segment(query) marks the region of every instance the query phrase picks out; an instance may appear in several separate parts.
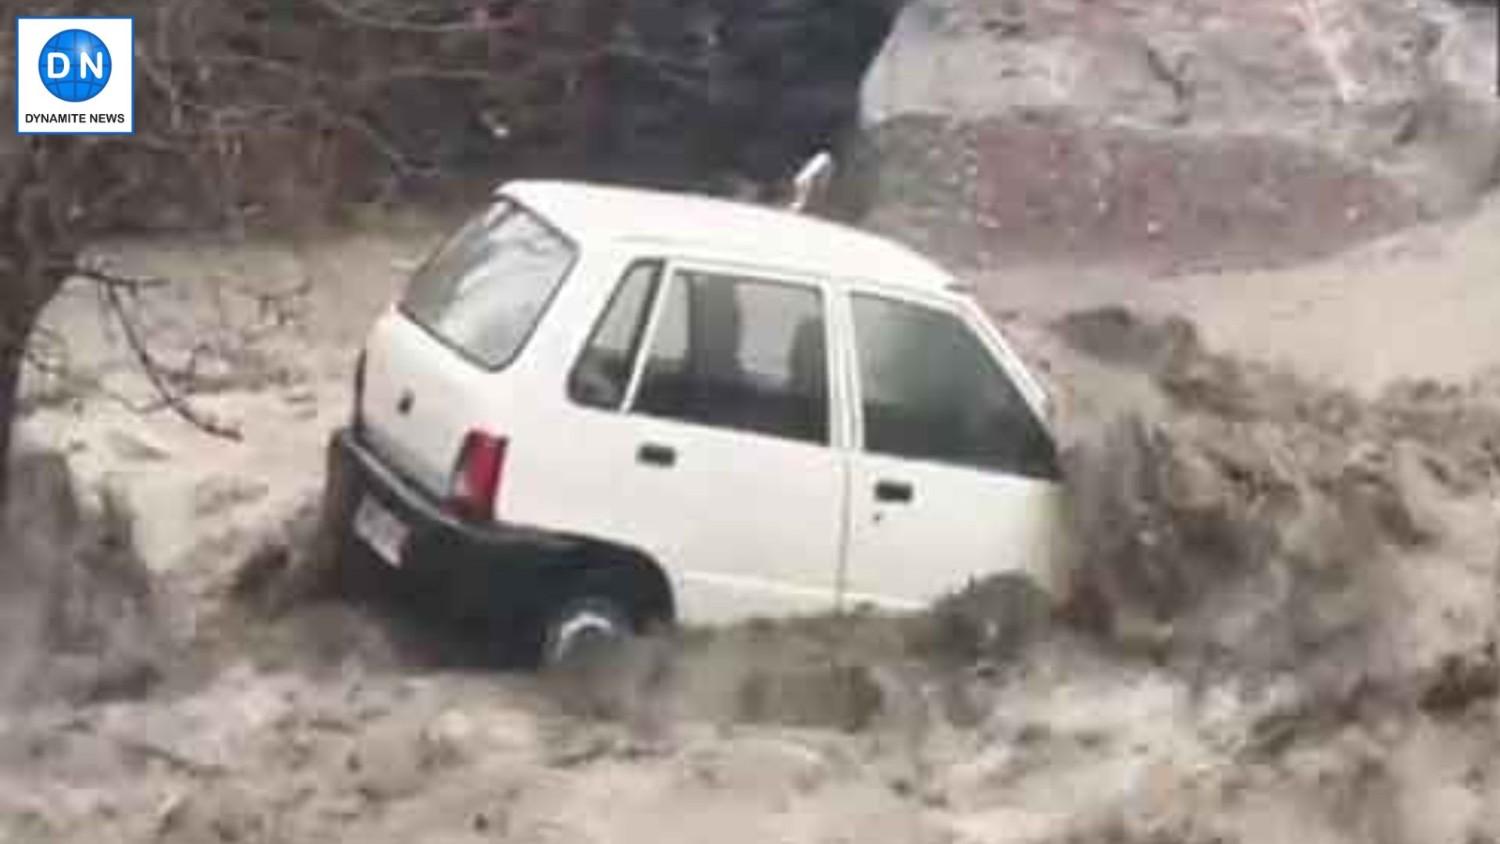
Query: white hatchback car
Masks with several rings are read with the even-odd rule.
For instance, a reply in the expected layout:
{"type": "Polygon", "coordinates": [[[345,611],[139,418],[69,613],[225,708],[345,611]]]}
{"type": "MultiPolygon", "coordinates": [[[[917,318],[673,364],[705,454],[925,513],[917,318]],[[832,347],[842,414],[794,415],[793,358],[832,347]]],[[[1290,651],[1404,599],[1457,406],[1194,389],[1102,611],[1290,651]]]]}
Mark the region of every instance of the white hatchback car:
{"type": "Polygon", "coordinates": [[[974,578],[1005,571],[1025,571],[1046,586],[1060,502],[1057,461],[1041,388],[971,298],[943,270],[901,246],[859,231],[787,212],[699,197],[558,182],[518,182],[502,187],[490,207],[460,230],[416,272],[403,298],[374,325],[359,365],[354,422],[335,436],[330,462],[345,548],[372,552],[411,586],[480,613],[513,622],[542,659],[558,659],[586,634],[614,636],[656,623],[729,621],[754,616],[819,613],[862,605],[897,611],[919,608],[974,578]]]}

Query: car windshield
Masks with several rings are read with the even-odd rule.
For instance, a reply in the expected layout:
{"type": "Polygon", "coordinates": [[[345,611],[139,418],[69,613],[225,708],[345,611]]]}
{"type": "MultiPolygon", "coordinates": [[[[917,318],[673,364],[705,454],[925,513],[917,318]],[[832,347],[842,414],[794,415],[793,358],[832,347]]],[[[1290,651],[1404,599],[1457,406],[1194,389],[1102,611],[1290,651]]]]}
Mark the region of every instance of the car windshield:
{"type": "Polygon", "coordinates": [[[400,306],[405,314],[439,338],[485,368],[501,368],[512,360],[531,333],[577,255],[573,245],[533,213],[511,202],[501,202],[466,224],[414,274],[400,306]]]}

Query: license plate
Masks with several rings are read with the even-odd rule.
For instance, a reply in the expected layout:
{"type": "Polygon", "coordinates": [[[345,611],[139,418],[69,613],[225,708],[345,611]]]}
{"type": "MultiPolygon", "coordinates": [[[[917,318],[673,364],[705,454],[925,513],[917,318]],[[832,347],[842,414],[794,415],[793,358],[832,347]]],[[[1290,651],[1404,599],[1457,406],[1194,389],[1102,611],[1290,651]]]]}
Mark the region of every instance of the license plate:
{"type": "Polygon", "coordinates": [[[354,519],[354,533],[389,565],[400,566],[402,553],[410,530],[393,514],[372,497],[366,496],[361,502],[354,519]]]}

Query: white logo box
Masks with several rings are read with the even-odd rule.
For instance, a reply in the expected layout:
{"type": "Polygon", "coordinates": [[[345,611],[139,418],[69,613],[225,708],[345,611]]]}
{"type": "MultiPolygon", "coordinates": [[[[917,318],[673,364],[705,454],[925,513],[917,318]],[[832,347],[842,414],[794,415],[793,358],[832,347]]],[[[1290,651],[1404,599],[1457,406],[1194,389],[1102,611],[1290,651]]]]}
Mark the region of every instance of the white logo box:
{"type": "Polygon", "coordinates": [[[133,134],[135,130],[134,99],[134,19],[127,17],[17,17],[16,68],[17,133],[22,134],[133,134]],[[95,96],[83,102],[69,102],[53,95],[44,84],[40,67],[43,48],[58,33],[74,29],[90,32],[104,43],[110,54],[111,70],[107,85],[95,96]]]}

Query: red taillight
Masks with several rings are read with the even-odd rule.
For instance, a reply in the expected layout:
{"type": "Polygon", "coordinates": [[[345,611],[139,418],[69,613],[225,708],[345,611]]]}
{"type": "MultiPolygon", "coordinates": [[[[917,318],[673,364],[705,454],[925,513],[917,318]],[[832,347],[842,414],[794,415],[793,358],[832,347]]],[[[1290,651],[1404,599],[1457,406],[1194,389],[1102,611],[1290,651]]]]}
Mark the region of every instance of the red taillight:
{"type": "Polygon", "coordinates": [[[461,447],[451,480],[449,503],[454,512],[467,519],[486,520],[492,518],[502,480],[508,440],[475,429],[467,434],[461,447]]]}

